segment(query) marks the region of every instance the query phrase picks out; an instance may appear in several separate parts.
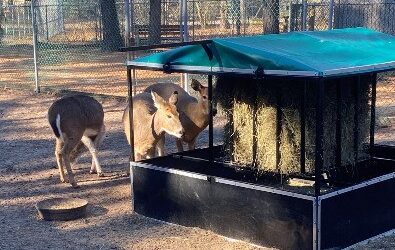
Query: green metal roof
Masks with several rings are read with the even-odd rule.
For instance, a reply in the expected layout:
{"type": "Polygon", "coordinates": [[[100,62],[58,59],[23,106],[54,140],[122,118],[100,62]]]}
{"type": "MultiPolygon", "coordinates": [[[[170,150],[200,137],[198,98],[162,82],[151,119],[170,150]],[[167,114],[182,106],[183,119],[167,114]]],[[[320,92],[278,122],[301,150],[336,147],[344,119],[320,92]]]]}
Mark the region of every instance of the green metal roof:
{"type": "Polygon", "coordinates": [[[264,74],[275,75],[314,76],[332,76],[389,70],[395,69],[395,37],[387,34],[364,28],[350,28],[324,31],[315,31],[293,32],[283,34],[261,35],[245,37],[223,38],[214,39],[207,45],[213,54],[211,61],[202,45],[189,45],[128,61],[126,65],[156,69],[163,69],[163,65],[168,64],[172,71],[203,73],[226,73],[231,72],[245,74],[253,74],[259,68],[263,69],[264,74]]]}

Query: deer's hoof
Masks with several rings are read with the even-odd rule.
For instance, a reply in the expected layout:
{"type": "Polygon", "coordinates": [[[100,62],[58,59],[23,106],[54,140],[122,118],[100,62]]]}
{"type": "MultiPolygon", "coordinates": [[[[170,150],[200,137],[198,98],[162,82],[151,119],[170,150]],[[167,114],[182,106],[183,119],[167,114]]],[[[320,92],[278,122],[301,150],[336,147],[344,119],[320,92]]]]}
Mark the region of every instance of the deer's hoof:
{"type": "Polygon", "coordinates": [[[79,188],[80,186],[75,182],[74,182],[70,184],[73,186],[71,187],[75,188],[79,188]]]}
{"type": "Polygon", "coordinates": [[[104,173],[100,172],[96,174],[99,176],[97,177],[104,177],[104,173]]]}
{"type": "Polygon", "coordinates": [[[59,180],[63,183],[68,183],[69,182],[67,178],[62,178],[59,180]]]}
{"type": "Polygon", "coordinates": [[[96,170],[90,170],[90,174],[96,174],[96,170]]]}

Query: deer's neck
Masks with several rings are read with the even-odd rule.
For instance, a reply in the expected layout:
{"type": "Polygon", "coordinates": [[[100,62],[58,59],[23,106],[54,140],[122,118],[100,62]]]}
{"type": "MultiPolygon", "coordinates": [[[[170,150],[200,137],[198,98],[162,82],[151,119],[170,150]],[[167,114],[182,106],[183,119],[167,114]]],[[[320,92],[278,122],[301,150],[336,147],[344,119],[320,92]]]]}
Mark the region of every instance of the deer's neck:
{"type": "Polygon", "coordinates": [[[187,105],[186,112],[189,118],[196,126],[203,129],[207,126],[208,122],[208,117],[207,112],[202,102],[192,102],[187,105]]]}
{"type": "Polygon", "coordinates": [[[160,120],[157,114],[157,112],[156,111],[153,115],[152,120],[152,127],[151,125],[152,130],[152,134],[154,138],[155,141],[159,139],[159,137],[163,135],[164,133],[165,132],[161,130],[161,125],[160,120]]]}

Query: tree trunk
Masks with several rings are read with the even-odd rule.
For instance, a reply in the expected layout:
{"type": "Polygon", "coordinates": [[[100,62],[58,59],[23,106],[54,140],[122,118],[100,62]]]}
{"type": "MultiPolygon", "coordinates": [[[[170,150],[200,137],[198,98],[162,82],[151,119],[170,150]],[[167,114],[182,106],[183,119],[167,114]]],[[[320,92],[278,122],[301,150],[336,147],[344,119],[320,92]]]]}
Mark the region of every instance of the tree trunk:
{"type": "Polygon", "coordinates": [[[160,44],[161,42],[161,0],[150,0],[149,22],[149,44],[160,44]]]}
{"type": "Polygon", "coordinates": [[[100,5],[101,15],[103,27],[103,38],[102,49],[105,51],[116,51],[124,45],[123,39],[121,35],[118,18],[115,2],[115,0],[100,0],[100,5]]]}
{"type": "Polygon", "coordinates": [[[279,0],[267,0],[262,4],[264,4],[263,13],[263,33],[266,34],[270,34],[279,33],[279,0]]]}

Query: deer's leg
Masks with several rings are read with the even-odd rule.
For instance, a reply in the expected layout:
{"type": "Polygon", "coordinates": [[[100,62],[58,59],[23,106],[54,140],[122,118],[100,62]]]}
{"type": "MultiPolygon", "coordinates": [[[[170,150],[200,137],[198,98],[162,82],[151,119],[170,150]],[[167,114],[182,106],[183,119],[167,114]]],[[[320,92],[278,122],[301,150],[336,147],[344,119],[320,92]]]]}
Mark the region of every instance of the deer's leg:
{"type": "Polygon", "coordinates": [[[188,149],[190,150],[194,150],[195,148],[196,142],[196,138],[195,138],[190,142],[188,142],[188,149]]]}
{"type": "MultiPolygon", "coordinates": [[[[90,138],[93,142],[94,148],[95,146],[96,151],[98,151],[101,144],[103,142],[104,136],[106,133],[106,128],[103,123],[98,134],[90,138]]],[[[102,172],[99,164],[100,171],[98,171],[96,166],[96,162],[93,156],[92,158],[92,163],[90,172],[91,174],[95,174],[99,172],[101,173],[102,172]]]]}
{"type": "Polygon", "coordinates": [[[57,164],[59,171],[60,177],[60,181],[64,183],[65,182],[67,182],[67,180],[65,177],[64,172],[64,168],[62,160],[62,152],[63,142],[59,139],[57,138],[56,140],[55,153],[57,164]]]}
{"type": "Polygon", "coordinates": [[[79,136],[78,138],[68,139],[64,133],[64,137],[65,139],[63,147],[61,151],[62,156],[66,169],[68,175],[69,183],[75,188],[79,187],[78,186],[74,178],[74,175],[72,171],[70,159],[70,154],[73,150],[78,144],[80,140],[79,136]]]}
{"type": "Polygon", "coordinates": [[[165,136],[163,136],[157,143],[156,148],[158,157],[159,156],[164,156],[165,154],[165,149],[164,151],[165,143],[165,136]]]}
{"type": "Polygon", "coordinates": [[[139,161],[142,160],[142,155],[136,152],[135,159],[135,161],[139,161]]]}
{"type": "MultiPolygon", "coordinates": [[[[103,124],[99,132],[95,137],[93,141],[93,144],[96,150],[96,152],[99,148],[104,138],[106,132],[105,127],[103,124]]],[[[98,169],[94,157],[92,157],[92,163],[90,171],[91,174],[98,173],[102,173],[102,169],[101,169],[100,165],[98,165],[98,169]]]]}
{"type": "Polygon", "coordinates": [[[70,161],[72,165],[76,165],[79,157],[84,151],[84,144],[81,142],[79,142],[75,148],[74,148],[70,154],[70,161]]]}
{"type": "Polygon", "coordinates": [[[182,152],[183,150],[182,140],[177,138],[176,140],[176,144],[178,151],[178,152],[182,152]]]}
{"type": "Polygon", "coordinates": [[[86,136],[82,136],[81,140],[88,149],[92,156],[92,158],[96,167],[98,176],[103,176],[102,170],[98,160],[97,154],[97,150],[93,142],[90,138],[86,136]]]}

